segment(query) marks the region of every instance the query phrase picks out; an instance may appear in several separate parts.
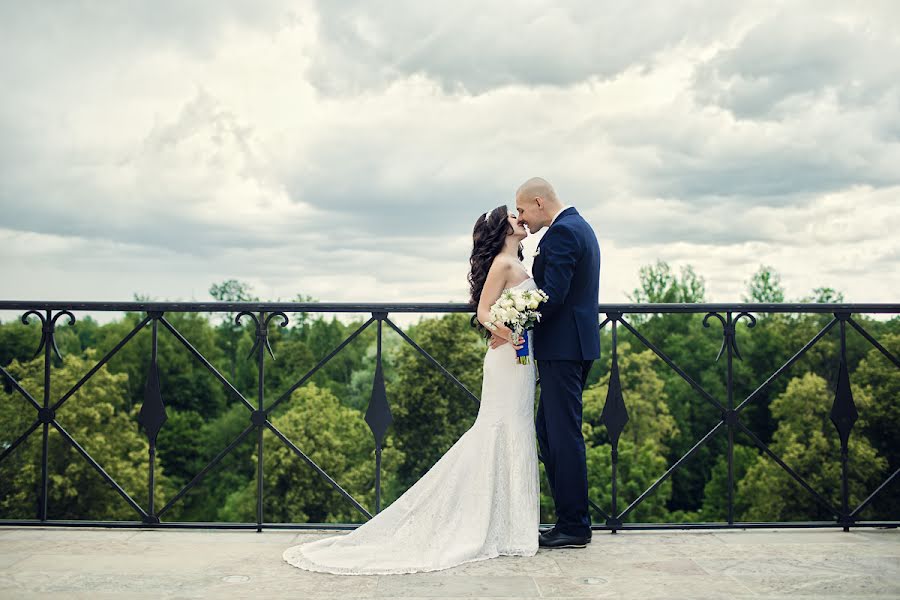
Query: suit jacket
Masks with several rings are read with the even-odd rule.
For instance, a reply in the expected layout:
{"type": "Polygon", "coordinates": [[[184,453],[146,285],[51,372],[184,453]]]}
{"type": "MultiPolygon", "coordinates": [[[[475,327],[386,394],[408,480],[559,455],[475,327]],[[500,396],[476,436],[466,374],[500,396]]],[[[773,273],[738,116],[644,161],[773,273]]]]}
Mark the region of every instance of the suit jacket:
{"type": "Polygon", "coordinates": [[[533,276],[538,287],[548,294],[549,298],[539,309],[542,314],[541,322],[535,326],[533,334],[535,360],[594,360],[600,358],[600,342],[598,313],[599,291],[600,251],[596,236],[592,228],[574,208],[568,208],[558,215],[540,242],[533,266],[533,276]]]}

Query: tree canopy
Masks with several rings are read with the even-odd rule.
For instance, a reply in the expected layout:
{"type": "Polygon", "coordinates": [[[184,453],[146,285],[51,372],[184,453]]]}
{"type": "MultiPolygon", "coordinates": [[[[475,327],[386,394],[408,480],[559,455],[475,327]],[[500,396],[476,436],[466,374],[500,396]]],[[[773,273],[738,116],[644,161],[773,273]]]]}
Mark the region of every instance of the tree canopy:
{"type": "MultiPolygon", "coordinates": [[[[365,418],[375,378],[376,326],[372,324],[268,414],[275,427],[369,511],[375,507],[375,442],[365,418]]],[[[618,510],[629,505],[717,424],[723,413],[621,323],[617,328],[619,376],[630,419],[619,441],[618,510]]],[[[840,327],[834,326],[803,357],[751,399],[739,420],[832,506],[840,508],[841,443],[830,417],[840,356],[840,327]]],[[[383,373],[393,422],[387,431],[382,458],[382,506],[388,505],[420,478],[474,422],[479,406],[387,325],[382,338],[383,373]]],[[[155,508],[163,506],[251,424],[252,411],[160,323],[158,342],[160,387],[168,418],[157,439],[155,508]]],[[[145,327],[58,410],[57,421],[139,505],[147,507],[149,444],[137,421],[151,360],[151,328],[145,327]]],[[[900,466],[900,369],[860,334],[846,326],[846,364],[859,417],[849,438],[849,485],[851,510],[900,466]]],[[[361,522],[365,517],[304,460],[268,430],[264,433],[264,516],[267,522],[361,522]]],[[[724,427],[626,517],[631,522],[723,521],[728,517],[727,437],[724,427]]],[[[739,520],[832,520],[836,517],[742,432],[734,435],[735,517],[739,520]]],[[[703,314],[656,314],[623,318],[718,403],[727,405],[727,360],[715,361],[725,333],[714,317],[704,327],[703,314]]],[[[832,314],[756,314],[755,327],[740,319],[734,333],[741,356],[733,359],[734,405],[742,402],[833,319],[832,314]]],[[[363,324],[361,320],[298,312],[283,329],[274,319],[268,334],[276,359],[266,356],[262,403],[266,409],[363,324]]],[[[254,431],[163,515],[167,521],[255,521],[257,439],[254,431]]],[[[54,519],[135,520],[139,515],[51,425],[49,429],[49,517],[54,519]]],[[[233,314],[171,312],[163,316],[256,409],[259,391],[255,355],[248,358],[256,332],[251,319],[235,322],[233,314]]],[[[59,324],[55,335],[64,360],[52,358],[50,402],[55,402],[141,321],[142,313],[126,313],[105,324],[81,315],[73,326],[59,324]]],[[[428,315],[402,330],[478,397],[485,343],[470,327],[468,314],[428,315]]],[[[611,498],[611,449],[606,429],[600,422],[610,376],[610,328],[601,331],[604,356],[594,364],[584,396],[584,424],[591,500],[608,512],[611,498]]],[[[0,519],[35,519],[40,491],[41,425],[0,463],[0,519]]],[[[33,357],[41,338],[40,327],[15,320],[0,323],[0,364],[37,400],[43,396],[43,356],[33,357]]],[[[706,280],[688,265],[677,270],[662,261],[641,268],[634,302],[705,302],[706,280]]],[[[37,413],[5,377],[0,393],[0,454],[35,422],[37,413]]],[[[744,302],[783,303],[787,295],[777,271],[762,265],[747,281],[744,302]]],[[[900,320],[853,316],[895,358],[900,350],[900,320]]],[[[900,510],[899,481],[880,494],[860,518],[896,519],[900,510]]],[[[219,301],[254,301],[253,288],[238,280],[212,284],[209,294],[219,301]]],[[[815,302],[841,302],[839,290],[822,284],[802,299],[815,302]]],[[[542,481],[541,520],[553,521],[552,499],[542,481]]]]}

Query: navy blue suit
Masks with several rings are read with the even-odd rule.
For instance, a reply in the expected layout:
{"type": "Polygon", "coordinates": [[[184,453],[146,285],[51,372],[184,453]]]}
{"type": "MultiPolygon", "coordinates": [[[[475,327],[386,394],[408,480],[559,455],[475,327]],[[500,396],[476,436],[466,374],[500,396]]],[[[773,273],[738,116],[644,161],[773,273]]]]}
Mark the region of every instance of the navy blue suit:
{"type": "Polygon", "coordinates": [[[582,393],[592,361],[600,357],[599,323],[598,318],[600,251],[594,231],[574,208],[568,208],[558,215],[541,240],[533,266],[534,279],[538,287],[548,294],[549,300],[541,306],[542,319],[533,331],[534,353],[539,372],[541,389],[536,421],[537,438],[554,501],[557,518],[556,528],[569,535],[584,536],[589,534],[591,522],[588,510],[586,455],[582,430],[582,393]]]}

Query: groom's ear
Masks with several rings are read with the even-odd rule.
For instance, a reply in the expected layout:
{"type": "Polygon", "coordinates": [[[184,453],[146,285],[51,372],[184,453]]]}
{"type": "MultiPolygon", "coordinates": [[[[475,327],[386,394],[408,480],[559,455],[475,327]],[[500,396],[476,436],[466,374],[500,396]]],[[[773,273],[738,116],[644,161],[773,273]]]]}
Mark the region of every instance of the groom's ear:
{"type": "Polygon", "coordinates": [[[544,199],[539,196],[535,198],[535,201],[539,209],[543,210],[544,199]]]}

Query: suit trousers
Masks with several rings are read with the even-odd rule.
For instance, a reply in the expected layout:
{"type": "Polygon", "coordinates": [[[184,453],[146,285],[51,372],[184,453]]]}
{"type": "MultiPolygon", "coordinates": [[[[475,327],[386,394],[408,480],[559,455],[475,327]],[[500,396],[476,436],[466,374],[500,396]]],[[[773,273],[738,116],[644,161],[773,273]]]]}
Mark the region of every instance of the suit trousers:
{"type": "Polygon", "coordinates": [[[537,364],[540,378],[540,396],[536,419],[536,431],[539,447],[553,498],[557,518],[556,529],[568,535],[585,536],[590,533],[591,520],[588,511],[588,491],[585,443],[582,432],[582,394],[593,361],[549,360],[538,360],[537,364]]]}

